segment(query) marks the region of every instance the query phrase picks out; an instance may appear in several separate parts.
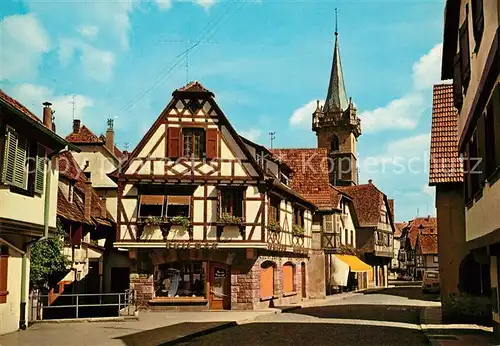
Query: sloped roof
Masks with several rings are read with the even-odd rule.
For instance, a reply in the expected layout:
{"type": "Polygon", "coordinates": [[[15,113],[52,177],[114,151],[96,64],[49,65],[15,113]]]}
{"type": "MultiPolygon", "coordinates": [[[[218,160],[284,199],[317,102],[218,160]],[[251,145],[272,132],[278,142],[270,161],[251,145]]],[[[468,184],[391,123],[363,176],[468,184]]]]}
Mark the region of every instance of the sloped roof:
{"type": "Polygon", "coordinates": [[[0,100],[1,100],[29,117],[38,122],[42,123],[42,121],[34,114],[19,102],[15,99],[8,95],[1,89],[0,90],[0,100]]]}
{"type": "Polygon", "coordinates": [[[398,238],[402,236],[403,229],[407,226],[408,226],[408,222],[404,222],[400,223],[394,223],[395,227],[395,231],[394,236],[396,238],[398,238]]]}
{"type": "Polygon", "coordinates": [[[416,245],[417,239],[420,234],[438,234],[437,223],[437,219],[434,217],[418,217],[411,221],[408,227],[408,239],[409,237],[411,247],[414,249],[416,245]]]}
{"type": "Polygon", "coordinates": [[[105,143],[89,129],[84,125],[82,125],[79,130],[78,132],[73,132],[66,136],[66,140],[72,143],[105,143]]]}
{"type": "Polygon", "coordinates": [[[376,227],[380,219],[380,211],[383,204],[385,195],[372,183],[353,186],[336,187],[341,191],[346,193],[352,197],[356,212],[358,217],[359,223],[361,227],[376,227]]]}
{"type": "MultiPolygon", "coordinates": [[[[64,218],[72,221],[90,224],[99,224],[109,226],[111,226],[114,221],[112,216],[104,207],[99,196],[93,187],[91,190],[91,219],[85,218],[84,211],[84,202],[78,198],[75,198],[72,204],[66,198],[60,188],[58,191],[58,198],[57,213],[64,218]],[[101,217],[106,214],[106,217],[101,217]]],[[[60,175],[70,180],[75,182],[75,189],[83,196],[85,196],[85,185],[89,183],[88,180],[70,152],[65,152],[60,155],[58,162],[60,175]]]]}
{"type": "Polygon", "coordinates": [[[174,91],[174,94],[178,92],[184,92],[203,93],[208,93],[212,95],[213,97],[213,93],[202,85],[199,81],[192,81],[190,82],[184,86],[179,88],[174,91]]]}
{"type": "Polygon", "coordinates": [[[463,181],[463,167],[458,150],[458,110],[454,107],[453,94],[453,85],[443,84],[433,86],[433,101],[430,156],[429,185],[433,185],[443,183],[457,183],[463,181]]]}
{"type": "Polygon", "coordinates": [[[438,253],[438,235],[436,234],[420,234],[418,237],[418,253],[424,255],[437,255],[438,253]]]}
{"type": "Polygon", "coordinates": [[[324,107],[324,112],[333,111],[337,111],[339,110],[344,111],[349,107],[349,103],[345,87],[344,79],[341,61],[339,44],[338,39],[338,35],[339,34],[335,33],[335,39],[334,54],[332,64],[330,80],[326,99],[324,107]]]}
{"type": "Polygon", "coordinates": [[[329,184],[327,148],[309,148],[305,149],[301,148],[299,149],[271,149],[270,152],[279,160],[284,162],[293,169],[293,176],[289,185],[307,199],[316,205],[319,209],[338,209],[342,193],[329,184]]]}

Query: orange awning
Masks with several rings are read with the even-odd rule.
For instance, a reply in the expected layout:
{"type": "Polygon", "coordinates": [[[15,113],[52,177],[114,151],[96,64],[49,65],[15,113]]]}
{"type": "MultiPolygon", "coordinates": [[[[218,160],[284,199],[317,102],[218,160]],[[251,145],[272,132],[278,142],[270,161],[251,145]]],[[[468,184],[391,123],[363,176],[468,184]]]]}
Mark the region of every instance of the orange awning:
{"type": "Polygon", "coordinates": [[[150,205],[163,205],[165,200],[165,196],[161,195],[141,195],[140,200],[141,204],[150,205]]]}
{"type": "Polygon", "coordinates": [[[353,255],[342,255],[336,254],[335,257],[348,265],[349,265],[351,271],[354,272],[365,272],[372,271],[372,267],[359,259],[359,258],[353,255]]]}
{"type": "Polygon", "coordinates": [[[171,205],[189,205],[190,203],[190,196],[171,196],[171,195],[167,197],[168,204],[171,205]]]}

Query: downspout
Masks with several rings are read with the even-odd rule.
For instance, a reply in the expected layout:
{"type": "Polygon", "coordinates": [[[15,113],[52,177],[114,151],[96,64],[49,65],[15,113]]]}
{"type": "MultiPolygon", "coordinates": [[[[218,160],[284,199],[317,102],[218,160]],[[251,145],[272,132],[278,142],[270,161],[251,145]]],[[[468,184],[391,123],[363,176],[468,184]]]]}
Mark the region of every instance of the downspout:
{"type": "Polygon", "coordinates": [[[26,321],[26,272],[28,255],[30,251],[30,247],[35,243],[41,240],[48,239],[49,219],[50,196],[51,174],[51,159],[55,156],[69,150],[67,145],[63,149],[59,150],[47,155],[46,170],[46,181],[44,195],[44,236],[32,242],[26,243],[26,252],[23,253],[22,262],[21,292],[20,311],[20,320],[19,325],[20,329],[25,330],[27,326],[26,321]]]}

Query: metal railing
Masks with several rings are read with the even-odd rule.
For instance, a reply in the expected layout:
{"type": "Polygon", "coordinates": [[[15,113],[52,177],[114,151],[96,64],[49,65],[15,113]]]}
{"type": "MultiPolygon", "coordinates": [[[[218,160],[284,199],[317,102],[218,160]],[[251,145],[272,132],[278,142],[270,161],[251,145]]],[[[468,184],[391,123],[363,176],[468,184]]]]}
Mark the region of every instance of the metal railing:
{"type": "Polygon", "coordinates": [[[127,290],[123,293],[107,293],[85,294],[62,294],[49,305],[50,295],[34,295],[31,299],[31,307],[34,310],[31,315],[34,320],[52,319],[56,316],[55,318],[72,318],[101,317],[112,315],[116,312],[116,316],[133,316],[136,310],[134,304],[134,298],[135,292],[132,290],[127,290]],[[44,318],[44,311],[48,315],[52,315],[48,318],[44,318]],[[60,309],[56,315],[50,312],[60,309]],[[111,308],[116,307],[116,310],[111,308]]]}

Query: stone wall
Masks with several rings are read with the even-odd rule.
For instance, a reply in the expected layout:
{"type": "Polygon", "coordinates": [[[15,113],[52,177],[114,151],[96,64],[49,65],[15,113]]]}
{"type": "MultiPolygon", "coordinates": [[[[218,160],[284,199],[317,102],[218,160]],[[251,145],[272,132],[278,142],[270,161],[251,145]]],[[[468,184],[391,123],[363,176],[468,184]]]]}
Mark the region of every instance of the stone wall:
{"type": "Polygon", "coordinates": [[[136,300],[135,305],[139,308],[147,308],[149,300],[153,298],[154,289],[153,280],[153,274],[138,274],[134,273],[130,275],[130,289],[135,290],[135,298],[136,300]]]}

